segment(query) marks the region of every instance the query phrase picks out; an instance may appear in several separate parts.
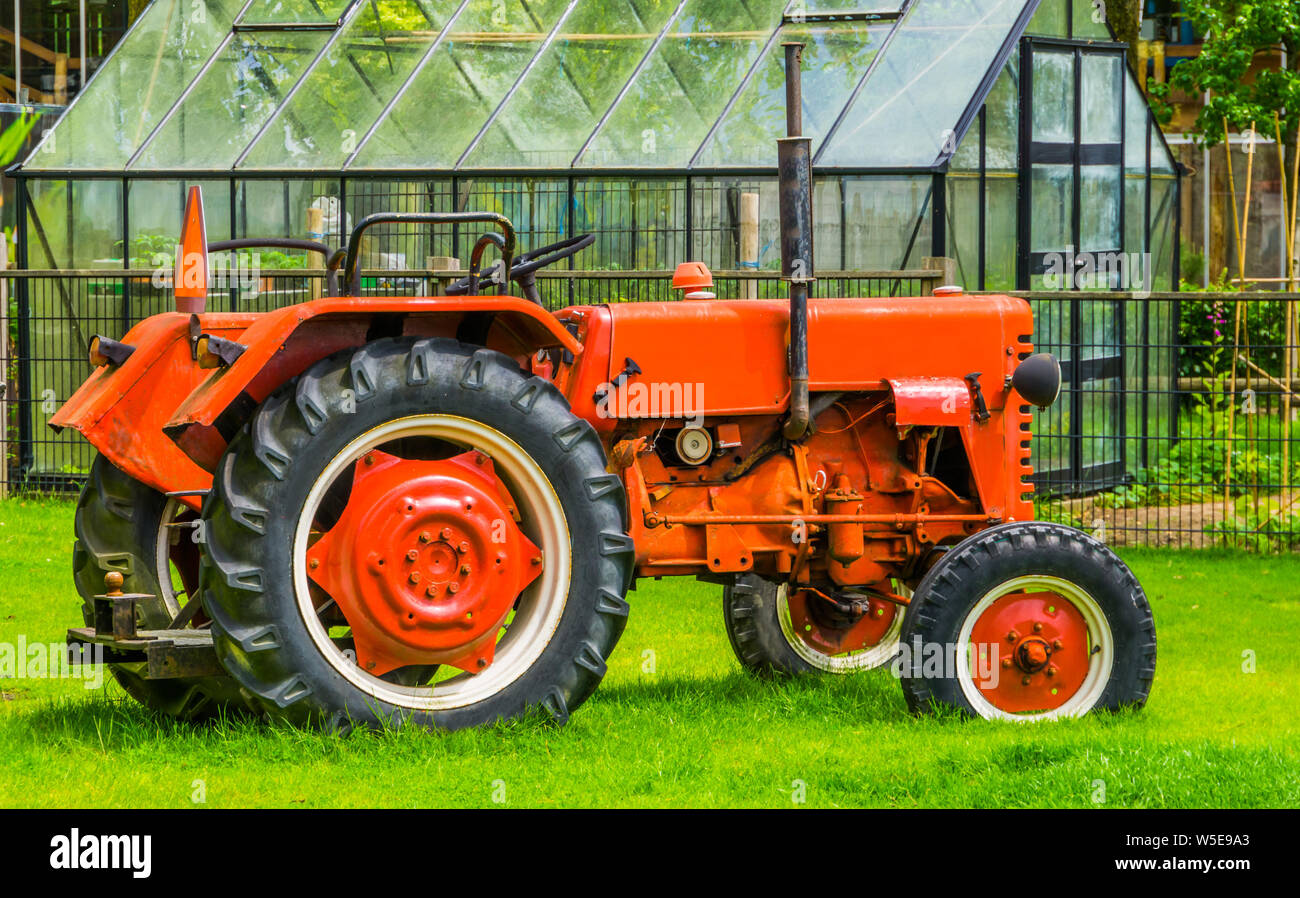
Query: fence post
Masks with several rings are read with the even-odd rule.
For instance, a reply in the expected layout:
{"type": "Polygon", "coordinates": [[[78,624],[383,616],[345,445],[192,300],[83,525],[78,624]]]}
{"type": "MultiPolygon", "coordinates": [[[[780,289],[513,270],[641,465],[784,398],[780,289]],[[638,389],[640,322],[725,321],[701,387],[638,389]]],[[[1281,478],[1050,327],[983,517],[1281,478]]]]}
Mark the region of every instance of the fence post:
{"type": "Polygon", "coordinates": [[[9,329],[8,316],[9,282],[2,274],[8,269],[8,238],[0,234],[0,500],[8,497],[9,409],[8,395],[9,391],[9,329]]]}
{"type": "Polygon", "coordinates": [[[922,291],[928,294],[937,286],[953,284],[956,280],[956,261],[949,257],[939,257],[930,256],[922,258],[922,269],[935,272],[933,278],[928,277],[923,279],[922,291]]]}
{"type": "MultiPolygon", "coordinates": [[[[739,267],[748,270],[757,270],[759,266],[759,194],[755,192],[745,192],[740,195],[740,254],[739,267]]],[[[746,279],[741,282],[740,297],[747,299],[755,299],[758,295],[758,284],[756,280],[746,279]]]]}

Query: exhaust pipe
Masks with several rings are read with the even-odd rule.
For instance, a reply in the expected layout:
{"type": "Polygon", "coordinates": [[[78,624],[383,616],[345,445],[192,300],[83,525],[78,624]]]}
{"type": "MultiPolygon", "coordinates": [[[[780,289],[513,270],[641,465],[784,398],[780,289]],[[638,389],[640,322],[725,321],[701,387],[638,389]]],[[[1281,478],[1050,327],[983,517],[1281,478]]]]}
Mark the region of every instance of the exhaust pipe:
{"type": "Polygon", "coordinates": [[[814,281],[811,187],[811,139],[802,136],[801,63],[804,43],[785,42],[787,136],[778,140],[779,212],[782,276],[789,284],[790,300],[790,337],[788,367],[791,385],[790,415],[782,431],[787,440],[797,440],[807,434],[810,424],[808,369],[807,305],[809,284],[814,281]]]}

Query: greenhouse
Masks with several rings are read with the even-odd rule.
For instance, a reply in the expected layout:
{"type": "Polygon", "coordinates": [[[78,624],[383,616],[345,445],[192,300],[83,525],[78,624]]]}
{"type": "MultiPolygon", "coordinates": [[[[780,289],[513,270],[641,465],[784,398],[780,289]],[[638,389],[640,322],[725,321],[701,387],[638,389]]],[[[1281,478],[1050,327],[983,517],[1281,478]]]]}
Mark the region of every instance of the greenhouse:
{"type": "MultiPolygon", "coordinates": [[[[377,0],[154,0],[25,162],[8,171],[18,181],[17,263],[49,277],[15,280],[20,314],[20,469],[35,478],[77,477],[84,466],[70,435],[48,436],[42,397],[65,398],[80,379],[85,337],[103,325],[118,333],[171,301],[147,274],[169,260],[188,187],[203,186],[209,239],[322,235],[339,246],[354,223],[372,212],[490,210],[512,218],[524,250],[586,232],[598,235],[563,281],[543,282],[546,304],[670,297],[664,272],[689,259],[734,276],[718,280],[722,295],[778,295],[775,140],[785,132],[783,42],[803,42],[803,131],[813,139],[816,290],[822,295],[906,295],[949,281],[973,290],[1090,288],[1170,291],[1177,283],[1179,174],[1124,52],[1085,0],[377,0]],[[1074,279],[1081,255],[1130,263],[1074,279]]],[[[1137,403],[1124,382],[1159,368],[1157,353],[1125,352],[1130,343],[1168,344],[1171,306],[1039,301],[1037,342],[1064,357],[1076,404],[1040,422],[1039,482],[1095,484],[1144,462],[1147,431],[1168,429],[1168,416],[1137,403]]],[[[364,290],[436,291],[426,273],[466,266],[475,236],[451,226],[375,228],[366,245],[364,290]]],[[[312,297],[308,279],[267,276],[228,290],[228,308],[266,308],[312,297]]],[[[267,253],[261,269],[303,269],[306,257],[267,253]]]]}
{"type": "MultiPolygon", "coordinates": [[[[155,0],[83,92],[21,167],[31,219],[39,218],[43,240],[25,240],[28,267],[75,268],[146,256],[155,238],[175,235],[186,185],[206,187],[210,234],[241,236],[302,235],[308,206],[327,200],[336,242],[348,221],[375,209],[434,210],[497,208],[516,219],[526,246],[577,231],[602,235],[581,267],[662,270],[690,257],[720,268],[775,267],[775,141],[784,126],[781,42],[805,41],[804,124],[816,147],[819,269],[895,270],[919,267],[926,256],[954,259],[957,280],[969,289],[1028,289],[1050,265],[1049,254],[1071,251],[1152,253],[1153,290],[1174,284],[1176,172],[1144,98],[1091,2],[1063,0],[794,0],[789,5],[759,0],[353,0],[155,0]],[[760,194],[759,259],[737,259],[738,192],[760,194]]],[[[384,258],[418,269],[428,257],[465,255],[449,234],[392,235],[384,258]]]]}

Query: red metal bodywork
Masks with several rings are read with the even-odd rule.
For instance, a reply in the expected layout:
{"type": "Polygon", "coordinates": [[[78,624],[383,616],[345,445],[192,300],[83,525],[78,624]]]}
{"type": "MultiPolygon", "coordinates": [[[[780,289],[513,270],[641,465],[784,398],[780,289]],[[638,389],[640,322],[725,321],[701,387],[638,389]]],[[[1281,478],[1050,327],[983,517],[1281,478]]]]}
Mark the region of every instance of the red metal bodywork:
{"type": "Polygon", "coordinates": [[[554,379],[578,415],[592,423],[606,445],[611,468],[624,479],[640,575],[721,574],[752,570],[796,582],[878,587],[912,567],[932,546],[954,541],[995,521],[1032,519],[1028,466],[1029,410],[1008,386],[1014,367],[1030,353],[1031,313],[1025,301],[1004,296],[809,300],[808,309],[809,385],[814,397],[841,394],[816,415],[813,435],[791,446],[781,442],[780,429],[791,391],[786,367],[790,306],[783,300],[712,300],[575,307],[551,313],[514,297],[327,298],[258,315],[202,315],[202,331],[236,340],[248,348],[228,368],[206,373],[191,359],[187,316],[173,313],[144,321],[123,338],[136,352],[119,368],[98,369],[54,419],[56,425],[76,427],[120,468],[162,491],[204,488],[235,425],[276,388],[322,357],[381,335],[460,336],[473,315],[485,344],[554,379]],[[681,425],[689,417],[714,434],[717,450],[701,465],[682,465],[664,450],[662,434],[681,425]],[[989,417],[980,421],[966,377],[977,371],[989,417]],[[553,350],[544,361],[534,357],[538,349],[553,350]]]}

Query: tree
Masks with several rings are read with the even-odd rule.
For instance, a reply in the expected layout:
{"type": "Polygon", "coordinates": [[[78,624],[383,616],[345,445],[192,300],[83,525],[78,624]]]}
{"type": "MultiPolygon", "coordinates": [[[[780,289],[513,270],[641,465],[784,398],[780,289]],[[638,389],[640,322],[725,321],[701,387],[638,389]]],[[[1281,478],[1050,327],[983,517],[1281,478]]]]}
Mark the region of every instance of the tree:
{"type": "Polygon", "coordinates": [[[1192,131],[1207,147],[1223,142],[1225,118],[1230,130],[1243,131],[1254,123],[1257,132],[1271,137],[1274,112],[1278,114],[1288,158],[1295,152],[1296,129],[1300,121],[1300,0],[1264,0],[1250,3],[1239,0],[1182,0],[1183,13],[1205,39],[1199,55],[1173,68],[1167,84],[1148,85],[1160,120],[1167,123],[1174,111],[1168,101],[1172,88],[1193,96],[1209,92],[1209,99],[1196,118],[1192,131]],[[1248,81],[1248,75],[1257,55],[1281,46],[1286,52],[1286,68],[1260,71],[1248,81]]]}

